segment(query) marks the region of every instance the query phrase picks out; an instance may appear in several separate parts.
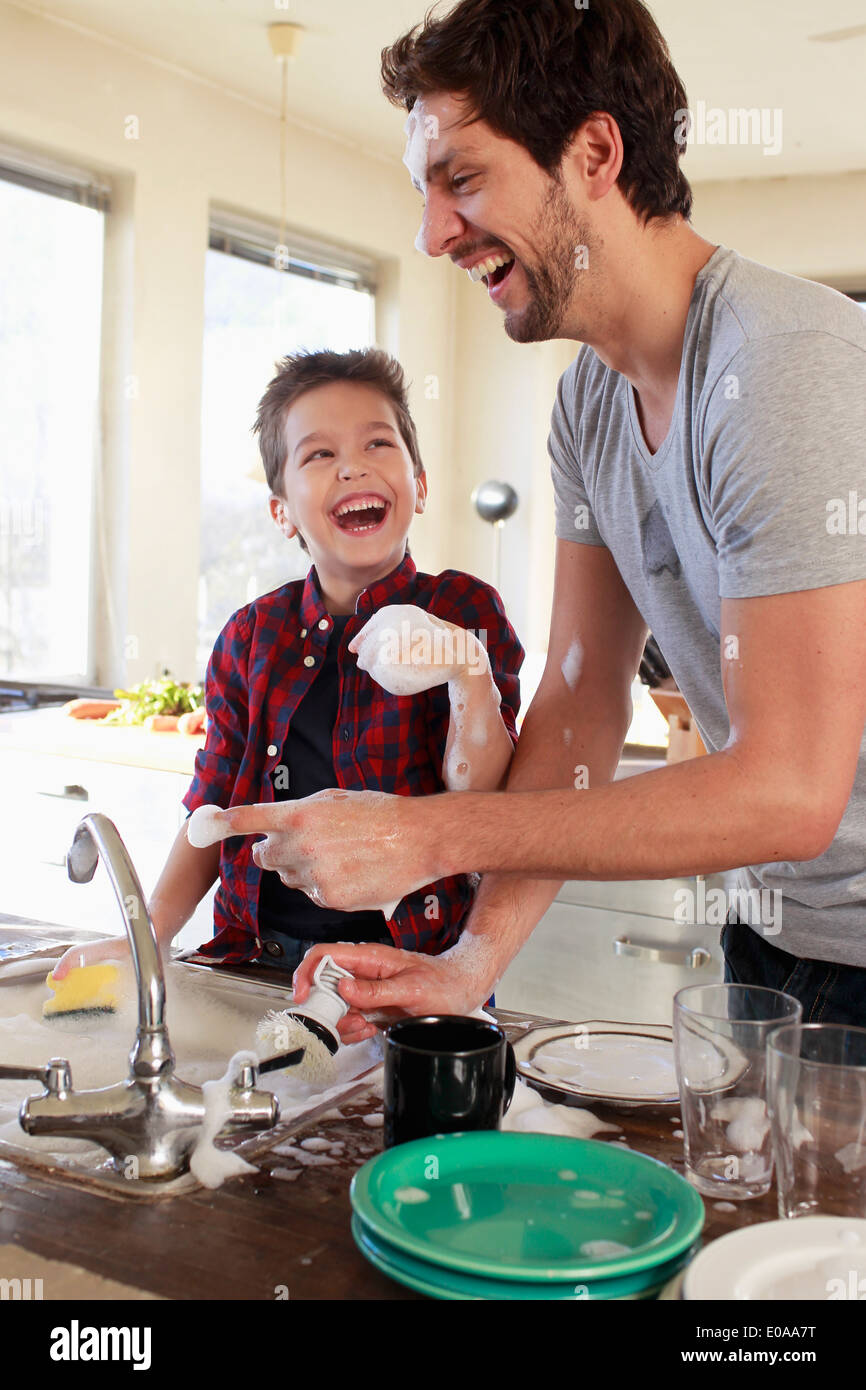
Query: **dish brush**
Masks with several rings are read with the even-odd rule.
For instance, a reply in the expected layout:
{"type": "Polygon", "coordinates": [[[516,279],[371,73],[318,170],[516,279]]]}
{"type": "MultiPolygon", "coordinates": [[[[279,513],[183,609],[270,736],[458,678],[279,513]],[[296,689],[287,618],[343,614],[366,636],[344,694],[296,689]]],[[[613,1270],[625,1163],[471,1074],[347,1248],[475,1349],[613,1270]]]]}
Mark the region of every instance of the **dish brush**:
{"type": "Polygon", "coordinates": [[[256,1038],[269,1048],[281,1053],[303,1045],[307,1050],[300,1072],[310,1075],[314,1072],[325,1074],[333,1070],[331,1063],[340,1046],[337,1024],[350,1008],[336,990],[342,978],[353,978],[350,972],[336,964],[327,954],[320,961],[315,970],[310,994],[304,1004],[285,1010],[269,1010],[257,1025],[256,1038]]]}

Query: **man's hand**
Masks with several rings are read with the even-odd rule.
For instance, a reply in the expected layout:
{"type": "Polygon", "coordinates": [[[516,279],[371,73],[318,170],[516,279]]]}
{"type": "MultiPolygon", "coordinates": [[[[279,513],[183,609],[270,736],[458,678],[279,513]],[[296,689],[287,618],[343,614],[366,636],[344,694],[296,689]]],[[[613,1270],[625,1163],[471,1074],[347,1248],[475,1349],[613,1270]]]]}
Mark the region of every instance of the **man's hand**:
{"type": "Polygon", "coordinates": [[[436,840],[429,827],[431,798],[411,798],[375,792],[329,789],[297,801],[248,805],[216,813],[226,835],[266,833],[267,838],[253,845],[253,858],[259,867],[276,871],[285,886],[302,890],[317,904],[344,911],[392,909],[398,900],[443,876],[437,865],[434,850],[436,840]]]}
{"type": "Polygon", "coordinates": [[[474,634],[414,605],[392,605],[378,610],[349,644],[349,650],[357,655],[357,664],[388,692],[397,695],[411,695],[469,675],[489,673],[489,660],[482,644],[474,634]]]}
{"type": "Polygon", "coordinates": [[[468,1014],[488,999],[495,983],[493,951],[485,944],[462,939],[455,947],[437,957],[376,944],[319,944],[310,949],[294,974],[294,1003],[301,1004],[308,996],[317,964],[325,954],[356,977],[352,980],[341,980],[338,987],[341,996],[351,1007],[338,1026],[343,1043],[354,1044],[374,1035],[378,1026],[384,1026],[400,1017],[433,1014],[468,1014]]]}

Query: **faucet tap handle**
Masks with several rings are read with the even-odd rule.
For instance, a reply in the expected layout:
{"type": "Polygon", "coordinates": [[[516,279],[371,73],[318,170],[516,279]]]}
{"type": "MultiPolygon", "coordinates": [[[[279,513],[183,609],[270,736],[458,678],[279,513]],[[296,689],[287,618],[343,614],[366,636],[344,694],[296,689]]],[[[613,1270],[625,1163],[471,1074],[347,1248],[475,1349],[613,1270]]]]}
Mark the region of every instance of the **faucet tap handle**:
{"type": "Polygon", "coordinates": [[[45,1067],[12,1066],[0,1064],[0,1080],[25,1079],[33,1079],[41,1081],[49,1094],[61,1095],[72,1089],[71,1069],[68,1060],[60,1058],[51,1058],[45,1067]]]}
{"type": "Polygon", "coordinates": [[[239,1067],[232,1084],[232,1088],[243,1092],[252,1091],[256,1089],[258,1078],[258,1068],[253,1063],[245,1063],[239,1067]]]}

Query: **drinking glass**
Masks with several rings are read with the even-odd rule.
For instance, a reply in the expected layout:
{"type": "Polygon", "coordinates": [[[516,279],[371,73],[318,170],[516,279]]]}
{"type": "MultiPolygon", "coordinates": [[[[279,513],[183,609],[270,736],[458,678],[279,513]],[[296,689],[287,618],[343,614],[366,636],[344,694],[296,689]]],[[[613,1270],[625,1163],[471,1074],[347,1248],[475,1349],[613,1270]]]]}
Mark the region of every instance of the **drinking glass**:
{"type": "Polygon", "coordinates": [[[866,1029],[831,1023],[781,1027],[769,1037],[767,1048],[768,1087],[767,1094],[776,1169],[779,1217],[796,1217],[813,1214],[866,1217],[866,1029]]]}
{"type": "Polygon", "coordinates": [[[772,989],[738,984],[690,986],[677,992],[674,999],[674,1054],[680,1092],[684,1137],[686,1176],[704,1196],[739,1200],[763,1196],[772,1183],[773,1159],[766,1099],[767,1036],[782,1025],[800,1022],[802,1005],[791,996],[772,989]]]}

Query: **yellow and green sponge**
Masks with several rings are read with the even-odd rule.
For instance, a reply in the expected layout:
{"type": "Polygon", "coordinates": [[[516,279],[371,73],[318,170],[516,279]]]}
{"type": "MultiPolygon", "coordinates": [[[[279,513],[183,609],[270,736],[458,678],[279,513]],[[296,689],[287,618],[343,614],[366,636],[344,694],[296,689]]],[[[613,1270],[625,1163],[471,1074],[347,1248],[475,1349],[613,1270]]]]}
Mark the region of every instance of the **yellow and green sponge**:
{"type": "Polygon", "coordinates": [[[114,1013],[118,1007],[119,997],[119,971],[116,965],[109,963],[99,963],[94,965],[73,967],[63,979],[56,981],[50,972],[46,979],[46,985],[55,993],[43,1005],[43,1017],[106,1014],[114,1013]]]}

